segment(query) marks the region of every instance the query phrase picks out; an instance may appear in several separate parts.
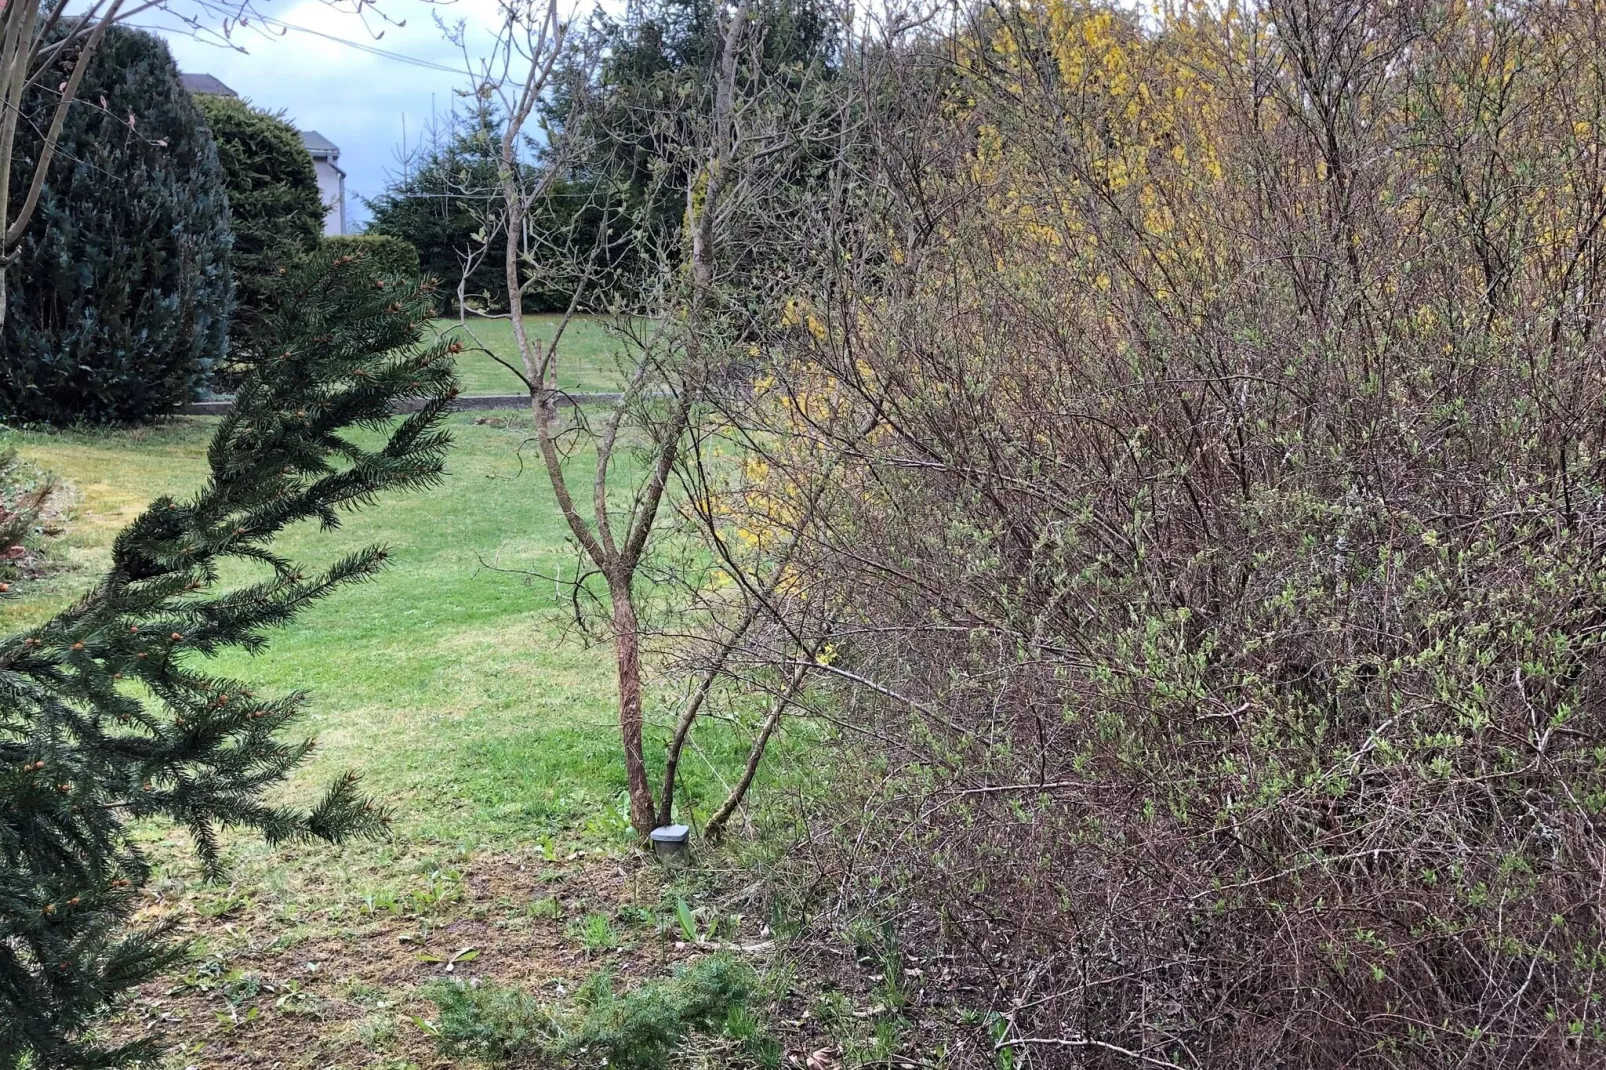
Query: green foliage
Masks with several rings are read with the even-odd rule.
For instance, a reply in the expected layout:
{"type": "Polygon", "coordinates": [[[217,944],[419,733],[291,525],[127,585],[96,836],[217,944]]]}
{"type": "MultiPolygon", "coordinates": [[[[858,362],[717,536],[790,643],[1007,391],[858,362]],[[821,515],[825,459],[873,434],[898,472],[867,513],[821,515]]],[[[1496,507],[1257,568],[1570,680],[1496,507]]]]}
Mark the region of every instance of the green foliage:
{"type": "MultiPolygon", "coordinates": [[[[438,142],[415,161],[405,175],[393,181],[380,196],[364,202],[371,215],[367,235],[394,237],[410,243],[418,252],[420,269],[426,276],[441,280],[444,290],[455,291],[463,275],[464,253],[477,244],[475,236],[486,229],[488,213],[494,213],[501,194],[497,158],[501,132],[490,116],[479,116],[445,132],[438,142]]],[[[482,258],[464,282],[466,294],[480,307],[505,309],[507,300],[504,270],[499,256],[482,258]]]]}
{"type": "Polygon", "coordinates": [[[446,1055],[505,1059],[512,1058],[537,1045],[544,1033],[545,1015],[533,999],[521,991],[492,983],[467,983],[456,981],[438,981],[425,985],[423,992],[438,1006],[438,1018],[426,1027],[446,1055]]]}
{"type": "Polygon", "coordinates": [[[224,176],[234,241],[231,257],[236,303],[231,332],[232,354],[249,358],[255,352],[254,332],[263,315],[271,309],[277,280],[298,258],[316,249],[322,232],[324,210],[313,162],[298,132],[278,113],[267,112],[235,97],[201,94],[195,98],[213,137],[224,176]]]}
{"type": "MultiPolygon", "coordinates": [[[[548,111],[548,121],[567,126],[590,147],[589,155],[574,172],[578,183],[606,180],[616,210],[624,216],[614,229],[634,230],[638,236],[671,237],[664,247],[674,248],[686,208],[686,194],[695,162],[681,157],[676,148],[698,142],[696,129],[713,110],[714,82],[722,40],[722,7],[707,0],[655,0],[629,7],[621,22],[598,12],[586,30],[590,44],[575,55],[607,57],[600,65],[585,60],[565,72],[548,111]],[[572,107],[583,98],[585,107],[572,107]]],[[[841,27],[834,13],[816,0],[765,0],[751,5],[749,16],[761,42],[760,63],[767,79],[803,77],[836,62],[841,27]]],[[[615,252],[616,259],[628,260],[628,253],[615,252]]]]}
{"type": "MultiPolygon", "coordinates": [[[[212,365],[224,356],[231,303],[228,212],[222,168],[200,112],[183,86],[165,43],[151,34],[112,28],[87,69],[76,106],[69,112],[36,212],[7,278],[7,316],[0,338],[0,417],[29,423],[140,422],[168,413],[189,399],[212,365]]],[[[55,89],[78,52],[64,46],[24,97],[10,182],[15,205],[27,189],[56,98],[55,89]]]]}
{"type": "Polygon", "coordinates": [[[296,300],[270,318],[278,358],[255,366],[211,439],[208,482],[188,500],[160,497],[116,538],[109,570],[79,603],[37,627],[0,640],[0,1067],[113,1065],[150,1054],[149,1039],[106,1051],[80,1033],[116,996],[176,961],[181,951],[158,929],[128,927],[150,869],[126,822],[157,817],[185,826],[209,873],[220,869],[218,829],[243,825],[276,842],[314,838],[332,841],[376,830],[386,815],[359,795],[354,776],[341,776],[308,811],[266,804],[261,798],[305,761],[314,744],[283,736],[301,717],[306,695],[259,696],[249,685],[208,672],[200,661],[228,651],[259,652],[268,634],[339,588],[374,576],[388,556],[379,546],[359,549],[316,571],[274,551],[274,538],[298,521],[317,520],[325,530],[339,525],[341,511],[371,504],[381,492],[427,486],[439,480],[448,438],[438,427],[456,387],[444,347],[417,344],[430,294],[419,289],[379,288],[354,268],[307,265],[291,276],[296,300]],[[394,422],[393,404],[422,398],[422,411],[394,422]]]}
{"type": "MultiPolygon", "coordinates": [[[[396,237],[417,248],[422,270],[452,293],[461,285],[464,305],[478,311],[505,311],[508,306],[505,269],[498,227],[502,192],[499,157],[503,127],[497,117],[488,111],[457,122],[414,160],[405,175],[393,181],[381,195],[365,202],[372,216],[367,235],[396,237]]],[[[540,198],[531,208],[530,229],[543,235],[541,266],[527,283],[522,302],[526,313],[563,311],[573,296],[574,260],[588,260],[594,243],[602,238],[603,214],[591,180],[557,180],[549,197],[540,198]]],[[[520,177],[528,185],[528,173],[520,177]]]]}
{"type": "Polygon", "coordinates": [[[595,1065],[599,1062],[617,1070],[661,1070],[684,1040],[693,1033],[722,1033],[762,1057],[774,1050],[757,1016],[747,1006],[757,991],[757,978],[750,968],[730,956],[716,955],[676,969],[671,977],[646,981],[622,996],[615,992],[611,972],[604,970],[590,976],[576,992],[574,1009],[564,1012],[542,1007],[524,992],[491,983],[433,981],[423,991],[438,1007],[435,1021],[416,1020],[446,1054],[506,1060],[539,1052],[550,1062],[595,1065]]]}
{"type": "Polygon", "coordinates": [[[322,239],[319,254],[328,258],[349,257],[360,258],[368,270],[385,276],[412,279],[421,275],[420,251],[408,241],[388,235],[364,235],[330,236],[322,239]]]}
{"type": "Polygon", "coordinates": [[[605,914],[593,913],[585,916],[570,927],[569,935],[578,941],[589,955],[616,948],[620,945],[620,937],[609,918],[605,914]]]}
{"type": "Polygon", "coordinates": [[[647,981],[622,996],[615,993],[610,972],[601,971],[591,977],[577,990],[578,1020],[559,1024],[548,1049],[553,1055],[594,1064],[600,1059],[616,1070],[656,1070],[666,1065],[673,1050],[691,1033],[722,1029],[734,1010],[743,1009],[754,994],[758,982],[751,968],[729,955],[715,955],[677,968],[671,978],[647,981]]]}
{"type": "Polygon", "coordinates": [[[696,920],[689,906],[683,899],[677,898],[675,902],[676,918],[683,937],[687,942],[694,943],[698,941],[699,936],[696,920]]]}

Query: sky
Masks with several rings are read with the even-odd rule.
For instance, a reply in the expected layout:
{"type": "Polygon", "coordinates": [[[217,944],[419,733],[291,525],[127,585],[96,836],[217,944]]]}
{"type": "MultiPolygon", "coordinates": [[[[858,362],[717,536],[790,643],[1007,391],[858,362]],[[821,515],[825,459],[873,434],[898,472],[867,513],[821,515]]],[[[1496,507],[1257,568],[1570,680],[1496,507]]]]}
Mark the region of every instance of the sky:
{"type": "Polygon", "coordinates": [[[231,28],[226,43],[215,32],[226,9],[212,0],[175,0],[170,12],[149,12],[132,23],[166,36],[181,71],[212,74],[258,107],[283,112],[301,130],[316,130],[340,148],[339,166],[346,172],[347,231],[359,232],[367,216],[359,198],[377,194],[400,169],[398,157],[404,144],[416,147],[431,116],[449,112],[456,92],[468,84],[461,50],[449,42],[438,20],[468,25],[470,44],[488,48],[490,27],[496,22],[496,0],[458,0],[452,3],[432,3],[427,0],[381,0],[363,16],[323,0],[261,0],[253,6],[266,23],[231,28]],[[201,20],[207,31],[199,33],[184,28],[183,16],[201,20]]]}

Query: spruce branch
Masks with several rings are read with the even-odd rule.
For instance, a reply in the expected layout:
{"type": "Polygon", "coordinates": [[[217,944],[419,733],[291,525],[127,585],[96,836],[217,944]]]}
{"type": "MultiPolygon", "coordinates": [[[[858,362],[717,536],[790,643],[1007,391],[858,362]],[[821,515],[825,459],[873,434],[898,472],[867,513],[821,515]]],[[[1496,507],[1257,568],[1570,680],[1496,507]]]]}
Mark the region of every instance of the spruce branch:
{"type": "Polygon", "coordinates": [[[249,685],[205,670],[206,660],[231,648],[255,652],[313,603],[378,574],[389,553],[377,545],[352,552],[319,569],[275,554],[272,540],[288,526],[311,518],[332,529],[346,510],[369,506],[389,492],[427,488],[439,483],[450,438],[441,426],[457,387],[444,345],[422,345],[418,327],[433,309],[424,286],[374,277],[358,261],[314,262],[287,276],[288,299],[265,329],[272,354],[249,368],[232,411],[218,422],[207,455],[209,479],[191,499],[159,498],[115,539],[111,569],[75,605],[36,629],[0,640],[0,1067],[113,1067],[153,1053],[149,1043],[107,1048],[82,1040],[82,1031],[117,995],[175,963],[184,952],[163,929],[129,929],[129,918],[149,867],[125,828],[129,819],[158,817],[185,826],[208,876],[221,874],[224,829],[250,829],[272,843],[316,839],[334,842],[381,831],[388,812],[363,796],[352,774],[341,775],[310,810],[265,805],[261,794],[292,774],[312,751],[313,741],[287,739],[309,701],[303,693],[258,697],[249,685]],[[254,578],[230,588],[219,580],[229,562],[250,570],[254,578]],[[420,411],[396,420],[390,412],[402,399],[420,399],[420,411]]]}

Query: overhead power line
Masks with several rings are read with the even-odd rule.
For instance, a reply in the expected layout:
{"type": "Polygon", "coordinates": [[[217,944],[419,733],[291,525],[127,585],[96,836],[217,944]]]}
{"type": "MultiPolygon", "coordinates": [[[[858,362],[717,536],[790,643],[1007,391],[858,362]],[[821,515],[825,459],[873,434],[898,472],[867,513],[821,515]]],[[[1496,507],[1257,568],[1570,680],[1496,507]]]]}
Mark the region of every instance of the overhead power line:
{"type": "MultiPolygon", "coordinates": [[[[425,69],[456,75],[466,74],[461,69],[384,49],[369,43],[354,40],[267,16],[256,15],[254,21],[263,25],[310,35],[344,45],[367,54],[425,69]]],[[[221,14],[232,14],[229,10],[206,0],[199,0],[199,5],[221,14]]]]}
{"type": "Polygon", "coordinates": [[[329,40],[381,58],[389,59],[422,68],[457,75],[464,75],[465,72],[456,68],[405,55],[305,27],[276,20],[266,20],[277,26],[329,40]]]}

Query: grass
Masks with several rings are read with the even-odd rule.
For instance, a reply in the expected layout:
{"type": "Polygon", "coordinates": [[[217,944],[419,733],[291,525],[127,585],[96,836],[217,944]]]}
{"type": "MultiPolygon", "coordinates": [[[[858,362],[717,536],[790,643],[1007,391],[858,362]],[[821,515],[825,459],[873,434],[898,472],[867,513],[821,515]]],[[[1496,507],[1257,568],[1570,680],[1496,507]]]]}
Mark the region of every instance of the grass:
{"type": "MultiPolygon", "coordinates": [[[[649,974],[701,947],[674,948],[676,895],[665,898],[654,866],[621,864],[629,843],[616,729],[612,658],[576,637],[556,586],[528,573],[575,575],[576,559],[545,481],[528,456],[531,430],[523,417],[483,424],[458,413],[445,484],[350,514],[333,534],[303,524],[286,532],[275,548],[301,561],[327,561],[360,544],[389,545],[392,566],[370,583],[344,589],[274,635],[265,654],[222,656],[215,668],[269,691],[307,690],[312,698],[306,729],[321,741],[315,756],[276,796],[307,802],[335,775],[350,768],[395,815],[390,836],[348,845],[285,844],[270,848],[252,837],[226,837],[228,884],[202,882],[182,830],[151,824],[137,830],[157,868],[142,921],[172,922],[191,945],[193,960],[174,975],[148,985],[105,1029],[124,1040],[161,1032],[173,1046],[162,1067],[403,1067],[433,1064],[426,984],[449,978],[512,985],[547,999],[627,955],[649,974]],[[610,917],[656,917],[655,937],[621,937],[610,917]]],[[[212,418],[184,418],[151,429],[82,433],[0,433],[26,460],[67,480],[76,498],[66,533],[51,548],[59,568],[44,579],[19,582],[0,607],[0,630],[19,630],[69,605],[107,564],[116,533],[159,494],[186,495],[203,481],[212,418]]],[[[716,767],[729,777],[745,758],[746,736],[716,718],[698,730],[696,752],[684,765],[680,803],[705,815],[724,793],[716,767]]],[[[655,753],[673,707],[665,702],[647,735],[655,753]]],[[[573,462],[582,481],[591,461],[581,453],[573,462]]]]}
{"type": "MultiPolygon", "coordinates": [[[[605,321],[590,317],[578,317],[566,329],[559,351],[558,383],[565,390],[587,392],[618,390],[620,377],[616,355],[619,348],[605,321]]],[[[451,319],[434,320],[434,328],[443,334],[463,336],[465,346],[479,344],[516,367],[522,367],[509,318],[470,319],[465,326],[451,319]]],[[[457,360],[464,394],[504,394],[525,393],[526,387],[517,375],[482,352],[466,349],[457,360]]],[[[535,339],[549,340],[561,317],[556,315],[525,316],[526,331],[535,339]]]]}
{"type": "MultiPolygon", "coordinates": [[[[313,698],[309,725],[321,747],[288,792],[306,799],[341,769],[358,769],[370,790],[396,807],[399,836],[462,845],[532,843],[554,833],[595,842],[626,842],[614,713],[615,689],[610,656],[577,638],[555,583],[527,578],[528,573],[575,575],[576,559],[546,483],[527,456],[529,428],[484,425],[461,413],[451,419],[455,440],[444,485],[427,492],[389,497],[377,507],[354,513],[336,533],[319,533],[310,523],[288,531],[277,547],[297,559],[325,561],[354,546],[381,542],[393,550],[393,566],[375,581],[343,590],[274,636],[264,655],[224,655],[216,668],[268,690],[307,689],[313,698]]],[[[22,457],[71,481],[81,498],[58,553],[68,567],[46,580],[18,587],[19,596],[0,605],[0,626],[14,631],[65,607],[108,562],[114,534],[158,494],[185,494],[203,479],[210,418],[188,418],[140,431],[11,435],[22,457]]],[[[712,727],[704,748],[737,763],[739,742],[712,727]]],[[[713,798],[720,785],[691,773],[690,792],[713,798]]]]}

